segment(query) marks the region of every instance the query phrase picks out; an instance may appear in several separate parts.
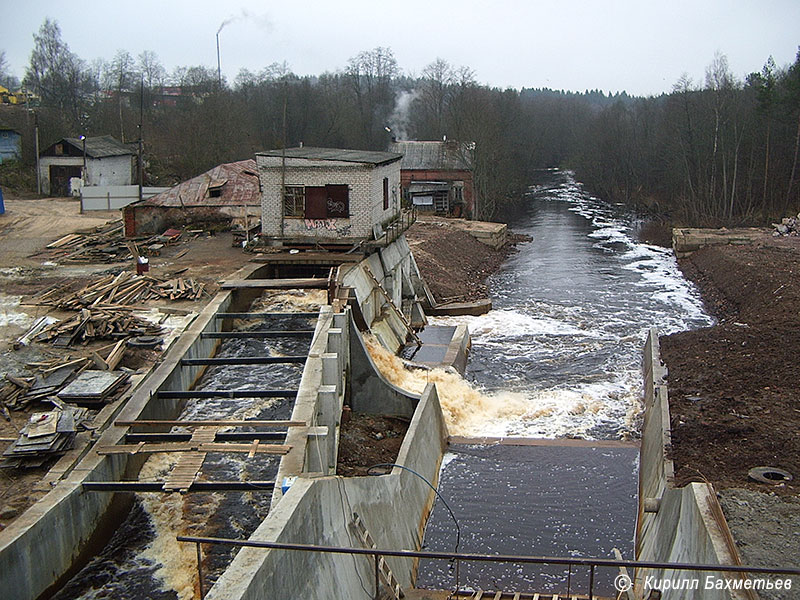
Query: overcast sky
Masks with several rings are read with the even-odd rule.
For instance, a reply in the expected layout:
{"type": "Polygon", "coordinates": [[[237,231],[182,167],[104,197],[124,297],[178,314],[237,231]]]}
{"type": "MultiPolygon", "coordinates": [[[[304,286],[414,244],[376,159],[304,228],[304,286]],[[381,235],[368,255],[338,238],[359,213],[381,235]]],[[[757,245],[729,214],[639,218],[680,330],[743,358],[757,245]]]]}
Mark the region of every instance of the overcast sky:
{"type": "Polygon", "coordinates": [[[417,74],[437,57],[474,70],[478,82],[499,87],[542,87],[580,91],[590,89],[646,95],[668,92],[684,72],[700,83],[716,51],[727,55],[731,71],[740,78],[761,68],[771,54],[780,67],[793,62],[800,42],[800,0],[499,0],[405,0],[390,2],[378,0],[345,0],[274,2],[139,0],[75,0],[1,0],[0,50],[4,50],[12,73],[22,78],[33,46],[33,36],[47,16],[58,22],[68,47],[84,60],[111,59],[118,49],[125,49],[135,56],[144,50],[153,50],[170,73],[177,66],[205,65],[216,69],[215,33],[227,21],[220,35],[222,70],[230,83],[242,67],[255,72],[272,63],[285,61],[296,74],[303,75],[343,69],[352,55],[379,46],[391,47],[403,73],[417,74]]]}

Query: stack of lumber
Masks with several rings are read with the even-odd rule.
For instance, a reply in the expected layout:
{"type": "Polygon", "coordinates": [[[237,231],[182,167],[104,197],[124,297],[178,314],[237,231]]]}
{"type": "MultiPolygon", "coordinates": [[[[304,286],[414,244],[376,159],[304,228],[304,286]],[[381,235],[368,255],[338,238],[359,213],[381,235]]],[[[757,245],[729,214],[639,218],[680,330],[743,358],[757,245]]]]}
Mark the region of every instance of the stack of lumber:
{"type": "Polygon", "coordinates": [[[40,465],[51,456],[60,454],[74,447],[76,437],[78,429],[88,418],[88,409],[63,405],[52,411],[33,413],[17,439],[3,452],[3,456],[7,459],[2,466],[17,466],[32,467],[40,465]]]}
{"type": "Polygon", "coordinates": [[[192,279],[178,277],[163,281],[152,276],[138,275],[129,271],[124,271],[116,275],[108,275],[75,292],[67,291],[59,284],[41,292],[31,299],[34,304],[52,306],[62,310],[71,310],[83,308],[107,308],[132,305],[149,299],[190,300],[198,300],[205,292],[205,284],[196,282],[192,279]]]}
{"type": "Polygon", "coordinates": [[[136,238],[144,247],[143,251],[131,247],[130,239],[124,238],[124,224],[121,219],[113,221],[101,226],[66,235],[49,244],[37,255],[61,262],[110,263],[127,260],[139,254],[158,254],[165,244],[173,244],[178,242],[181,236],[181,232],[176,230],[169,230],[163,234],[144,238],[136,238]]]}
{"type": "Polygon", "coordinates": [[[57,393],[59,399],[82,405],[97,405],[118,398],[128,386],[124,385],[128,382],[129,375],[123,372],[100,370],[85,370],[76,378],[57,393]]]}
{"type": "Polygon", "coordinates": [[[121,219],[92,229],[66,235],[47,245],[42,253],[51,259],[63,262],[102,262],[109,263],[127,259],[130,255],[130,251],[125,242],[124,233],[124,225],[121,219]]]}
{"type": "Polygon", "coordinates": [[[162,332],[162,328],[126,312],[115,309],[91,308],[93,309],[82,309],[75,315],[57,322],[49,326],[36,337],[37,341],[51,341],[55,347],[67,347],[75,343],[86,342],[95,339],[118,338],[125,338],[131,336],[156,335],[162,332]]]}

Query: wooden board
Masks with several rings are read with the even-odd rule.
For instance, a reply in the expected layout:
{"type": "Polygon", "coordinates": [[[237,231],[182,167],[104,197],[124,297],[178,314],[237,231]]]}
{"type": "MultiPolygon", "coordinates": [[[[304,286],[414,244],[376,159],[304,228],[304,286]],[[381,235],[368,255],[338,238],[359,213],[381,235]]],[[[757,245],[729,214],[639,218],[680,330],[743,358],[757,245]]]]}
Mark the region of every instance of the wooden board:
{"type": "MultiPolygon", "coordinates": [[[[206,456],[204,452],[191,453],[182,455],[174,468],[173,468],[163,486],[164,491],[175,491],[186,492],[195,480],[202,466],[206,456]]],[[[213,442],[217,432],[217,428],[211,427],[203,427],[193,432],[190,443],[194,445],[200,445],[204,443],[213,442]]]]}
{"type": "Polygon", "coordinates": [[[229,280],[223,281],[220,287],[224,290],[247,288],[270,289],[326,289],[328,284],[327,279],[315,278],[294,278],[292,279],[259,279],[237,280],[229,280]]]}

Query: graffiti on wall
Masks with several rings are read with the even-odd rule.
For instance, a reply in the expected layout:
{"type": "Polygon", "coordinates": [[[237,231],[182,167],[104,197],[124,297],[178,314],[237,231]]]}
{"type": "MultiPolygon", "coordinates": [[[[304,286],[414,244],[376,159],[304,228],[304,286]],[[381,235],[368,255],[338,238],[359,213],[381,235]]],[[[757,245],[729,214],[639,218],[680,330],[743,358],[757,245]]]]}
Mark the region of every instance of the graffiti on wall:
{"type": "Polygon", "coordinates": [[[351,224],[342,224],[337,226],[337,219],[305,219],[304,224],[307,231],[326,230],[339,236],[349,236],[351,229],[351,224]]]}

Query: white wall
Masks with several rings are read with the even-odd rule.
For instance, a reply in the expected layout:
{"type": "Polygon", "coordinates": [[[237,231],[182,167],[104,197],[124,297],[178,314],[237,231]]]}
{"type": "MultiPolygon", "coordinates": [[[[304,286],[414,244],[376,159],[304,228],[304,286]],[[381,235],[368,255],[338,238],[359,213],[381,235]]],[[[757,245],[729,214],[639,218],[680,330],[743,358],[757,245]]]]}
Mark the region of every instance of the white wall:
{"type": "MultiPolygon", "coordinates": [[[[108,186],[85,186],[81,188],[81,207],[82,211],[119,209],[139,200],[139,190],[138,185],[118,185],[108,186]]],[[[143,199],[147,199],[155,195],[170,189],[166,187],[144,187],[142,191],[143,199]]]]}
{"type": "MultiPolygon", "coordinates": [[[[87,157],[86,165],[87,169],[87,185],[93,186],[106,185],[129,185],[133,183],[133,173],[134,157],[130,155],[126,155],[97,159],[87,157]]],[[[83,157],[71,157],[67,156],[51,157],[40,157],[39,168],[43,195],[50,195],[50,165],[83,167],[83,157]]]]}
{"type": "Polygon", "coordinates": [[[262,195],[262,231],[265,236],[296,238],[335,238],[343,240],[352,240],[372,237],[373,224],[379,224],[387,220],[397,211],[400,194],[400,161],[376,167],[367,164],[338,161],[316,161],[296,159],[287,159],[285,173],[282,177],[281,158],[275,157],[256,156],[261,181],[262,195]],[[283,230],[281,226],[283,205],[281,194],[282,178],[287,186],[349,185],[349,218],[314,220],[290,217],[283,218],[283,230]],[[383,210],[383,177],[389,177],[390,202],[388,210],[383,210]]]}

